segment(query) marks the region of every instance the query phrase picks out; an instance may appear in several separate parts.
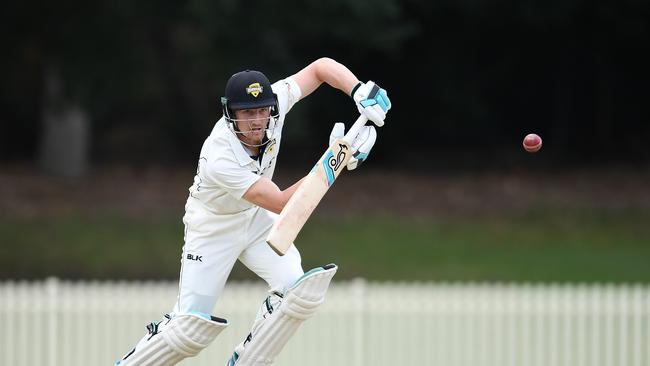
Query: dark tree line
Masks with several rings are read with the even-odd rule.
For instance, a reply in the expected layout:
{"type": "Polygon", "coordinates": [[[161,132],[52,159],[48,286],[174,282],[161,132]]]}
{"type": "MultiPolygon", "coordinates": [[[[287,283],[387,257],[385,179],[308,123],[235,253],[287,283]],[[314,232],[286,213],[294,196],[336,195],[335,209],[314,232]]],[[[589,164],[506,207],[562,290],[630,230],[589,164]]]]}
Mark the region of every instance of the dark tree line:
{"type": "MultiPolygon", "coordinates": [[[[220,114],[218,99],[229,75],[244,68],[262,69],[273,80],[289,75],[318,57],[329,56],[349,66],[363,80],[374,79],[387,89],[395,105],[376,151],[382,162],[406,159],[419,167],[431,157],[444,161],[508,156],[519,149],[524,134],[533,130],[544,136],[546,159],[561,161],[647,161],[650,156],[650,114],[646,105],[650,95],[650,3],[644,0],[602,1],[457,1],[394,0],[274,1],[247,2],[231,0],[149,1],[68,1],[51,3],[29,0],[4,4],[0,23],[4,52],[0,65],[3,75],[0,96],[0,162],[35,160],[43,139],[44,114],[55,106],[82,108],[88,116],[91,161],[106,162],[192,162],[203,140],[220,114]],[[62,87],[57,98],[48,94],[48,79],[60,78],[62,87]]],[[[285,130],[288,149],[304,149],[314,156],[323,149],[332,122],[352,120],[357,110],[341,93],[323,89],[292,111],[285,130]]]]}

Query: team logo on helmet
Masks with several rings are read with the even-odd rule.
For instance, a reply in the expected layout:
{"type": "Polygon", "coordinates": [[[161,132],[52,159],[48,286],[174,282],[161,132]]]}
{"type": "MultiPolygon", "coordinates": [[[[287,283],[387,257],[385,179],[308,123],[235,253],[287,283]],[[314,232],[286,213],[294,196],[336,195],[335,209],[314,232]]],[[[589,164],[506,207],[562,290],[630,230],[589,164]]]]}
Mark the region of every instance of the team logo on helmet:
{"type": "Polygon", "coordinates": [[[246,89],[247,94],[251,94],[252,96],[256,98],[259,94],[263,92],[263,87],[259,84],[261,83],[251,83],[246,89]]]}

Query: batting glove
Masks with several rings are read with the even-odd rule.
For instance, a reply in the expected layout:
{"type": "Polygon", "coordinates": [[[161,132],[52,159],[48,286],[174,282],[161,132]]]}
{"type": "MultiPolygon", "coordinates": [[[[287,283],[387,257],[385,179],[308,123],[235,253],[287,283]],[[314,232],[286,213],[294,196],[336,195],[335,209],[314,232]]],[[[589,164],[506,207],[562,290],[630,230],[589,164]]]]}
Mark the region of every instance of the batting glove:
{"type": "MultiPolygon", "coordinates": [[[[377,135],[376,130],[374,126],[364,126],[353,140],[351,148],[353,154],[346,166],[348,170],[354,170],[366,160],[371,150],[375,143],[377,135]]],[[[345,134],[345,128],[344,124],[339,122],[334,125],[330,135],[330,146],[336,140],[343,137],[345,134]]]]}
{"type": "Polygon", "coordinates": [[[391,107],[390,99],[388,98],[386,90],[381,88],[372,81],[365,83],[360,82],[351,90],[351,95],[357,106],[359,112],[380,127],[384,125],[384,120],[388,111],[391,107]]]}

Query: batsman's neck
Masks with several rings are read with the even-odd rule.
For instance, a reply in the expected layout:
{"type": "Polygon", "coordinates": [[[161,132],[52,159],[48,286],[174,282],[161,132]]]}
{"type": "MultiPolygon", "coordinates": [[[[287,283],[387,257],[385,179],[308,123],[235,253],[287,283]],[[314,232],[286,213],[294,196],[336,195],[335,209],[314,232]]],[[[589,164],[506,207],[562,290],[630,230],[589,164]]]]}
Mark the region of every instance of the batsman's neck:
{"type": "Polygon", "coordinates": [[[242,143],[242,145],[244,149],[249,155],[249,156],[254,157],[259,155],[260,147],[254,146],[249,146],[244,143],[242,143]]]}

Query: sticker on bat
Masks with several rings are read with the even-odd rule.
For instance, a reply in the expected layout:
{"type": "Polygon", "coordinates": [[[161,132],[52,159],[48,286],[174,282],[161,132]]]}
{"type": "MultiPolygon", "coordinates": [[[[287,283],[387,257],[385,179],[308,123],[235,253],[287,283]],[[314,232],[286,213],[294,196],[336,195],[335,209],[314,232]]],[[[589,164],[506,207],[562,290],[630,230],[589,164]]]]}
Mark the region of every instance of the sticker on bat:
{"type": "Polygon", "coordinates": [[[335,174],[339,169],[345,160],[347,154],[348,146],[344,144],[339,144],[339,150],[335,158],[332,150],[329,150],[322,161],[323,167],[326,173],[328,186],[331,186],[336,178],[335,174]]]}

